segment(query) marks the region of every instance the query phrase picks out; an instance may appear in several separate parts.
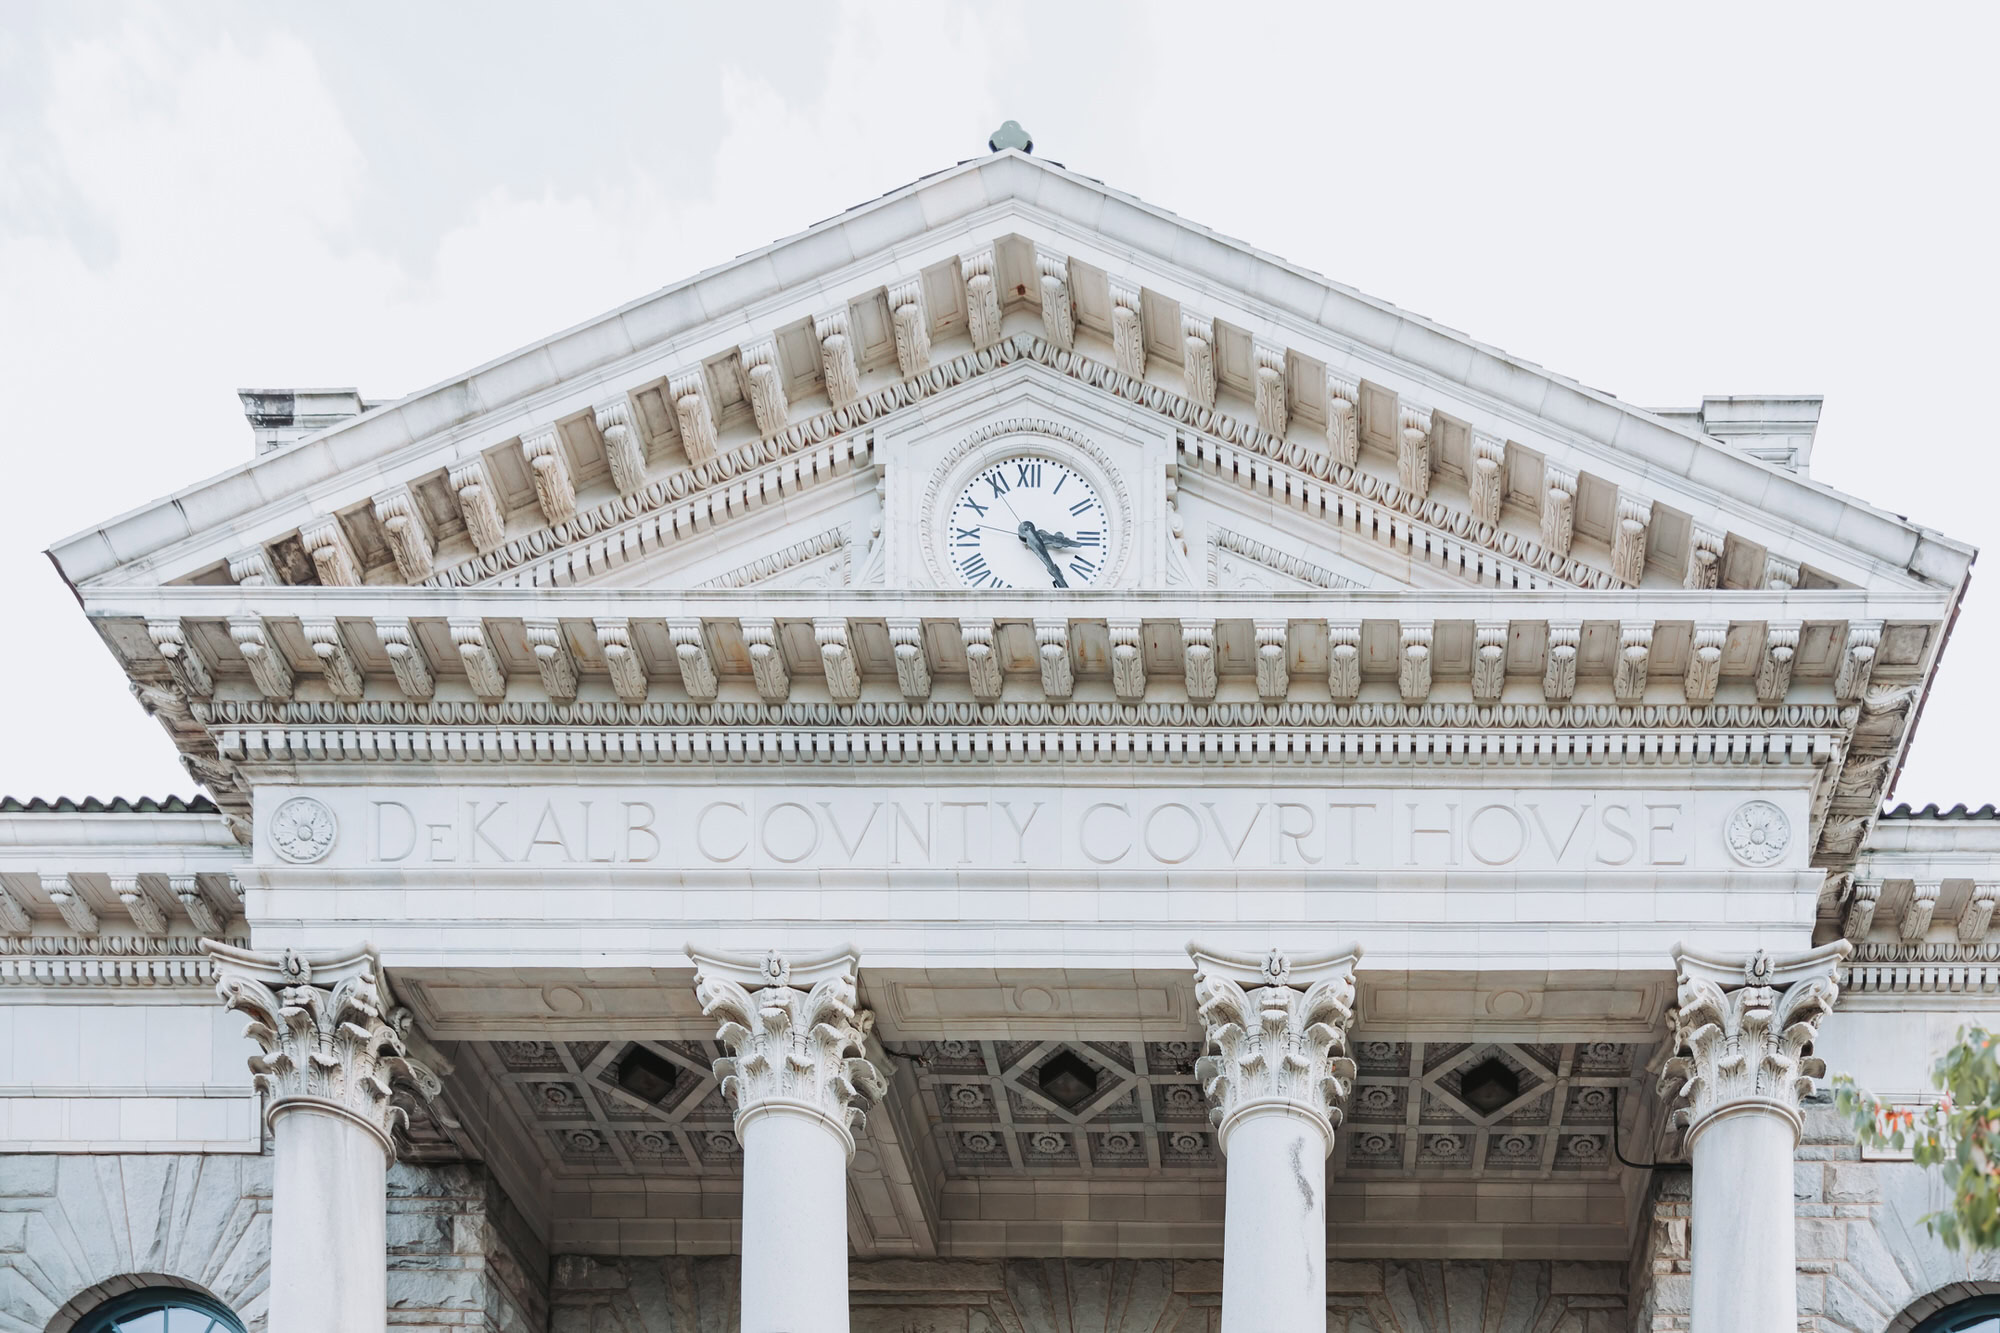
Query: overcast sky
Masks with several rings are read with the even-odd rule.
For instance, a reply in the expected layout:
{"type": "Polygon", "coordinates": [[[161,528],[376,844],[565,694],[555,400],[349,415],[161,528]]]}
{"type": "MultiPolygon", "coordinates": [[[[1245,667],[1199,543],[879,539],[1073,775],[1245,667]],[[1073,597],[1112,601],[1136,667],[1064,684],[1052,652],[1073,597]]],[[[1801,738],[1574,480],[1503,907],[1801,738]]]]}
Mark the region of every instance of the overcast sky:
{"type": "MultiPolygon", "coordinates": [[[[808,3],[741,5],[474,3],[0,3],[0,545],[6,650],[0,654],[0,792],[25,796],[189,793],[193,788],[41,552],[55,539],[250,457],[237,386],[356,385],[373,400],[417,389],[976,153],[1000,119],[1022,120],[1046,157],[1594,386],[1647,406],[1692,405],[1705,393],[1823,392],[1815,477],[1982,546],[1996,533],[1996,89],[1990,70],[2000,6],[1390,5],[808,3]]],[[[1896,796],[1920,802],[2000,799],[1989,769],[2000,608],[1978,576],[1896,796]]]]}

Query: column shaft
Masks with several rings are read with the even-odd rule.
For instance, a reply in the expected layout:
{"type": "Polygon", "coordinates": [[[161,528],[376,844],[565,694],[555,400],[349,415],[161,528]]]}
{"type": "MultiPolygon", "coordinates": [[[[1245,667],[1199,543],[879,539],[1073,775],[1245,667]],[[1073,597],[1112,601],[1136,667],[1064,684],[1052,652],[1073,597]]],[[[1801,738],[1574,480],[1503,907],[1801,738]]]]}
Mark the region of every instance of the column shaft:
{"type": "Polygon", "coordinates": [[[269,1326],[294,1333],[358,1333],[386,1328],[385,1154],[379,1136],[349,1118],[299,1109],[277,1116],[272,1124],[274,1161],[269,1326]]]}
{"type": "Polygon", "coordinates": [[[816,1116],[774,1112],[755,1116],[739,1126],[744,1151],[741,1333],[847,1333],[849,1316],[846,1176],[849,1147],[826,1120],[816,1116]]]}
{"type": "Polygon", "coordinates": [[[1692,1327],[1702,1333],[1766,1333],[1797,1328],[1795,1223],[1793,1212],[1793,1158],[1797,1134],[1795,1124],[1781,1113],[1750,1111],[1718,1116],[1704,1123],[1692,1144],[1693,1172],[1691,1220],[1692,1327]]]}
{"type": "Polygon", "coordinates": [[[1326,1317],[1326,1161],[1332,1144],[1323,1119],[1275,1107],[1242,1114],[1231,1126],[1228,1148],[1225,1207],[1222,1333],[1276,1333],[1280,1330],[1323,1330],[1326,1317]]]}

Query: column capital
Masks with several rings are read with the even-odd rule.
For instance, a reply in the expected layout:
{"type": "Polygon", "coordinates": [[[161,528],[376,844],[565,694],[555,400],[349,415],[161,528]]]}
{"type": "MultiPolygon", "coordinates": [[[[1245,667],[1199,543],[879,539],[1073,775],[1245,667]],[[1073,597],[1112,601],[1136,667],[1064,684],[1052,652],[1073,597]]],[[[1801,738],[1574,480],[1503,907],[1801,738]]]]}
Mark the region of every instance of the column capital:
{"type": "Polygon", "coordinates": [[[347,1119],[371,1131],[391,1161],[394,1157],[393,1131],[407,1122],[407,1112],[392,1102],[392,1080],[409,1082],[426,1098],[436,1097],[442,1088],[436,1072],[410,1056],[407,1041],[414,1024],[408,1009],[384,1006],[379,960],[368,948],[342,954],[262,954],[204,939],[202,946],[217,966],[217,995],[226,1006],[250,1017],[244,1034],[258,1043],[262,1053],[249,1059],[257,1089],[264,1095],[266,1123],[294,1110],[310,1110],[347,1119]]]}
{"type": "Polygon", "coordinates": [[[1673,952],[1678,974],[1677,1004],[1667,1014],[1674,1053],[1663,1069],[1659,1089],[1670,1097],[1687,1096],[1690,1104],[1675,1112],[1675,1119],[1689,1127],[1689,1143],[1719,1116],[1761,1112],[1786,1118],[1796,1134],[1802,1127],[1801,1100],[1825,1071],[1824,1063],[1810,1054],[1820,1023],[1838,1000],[1837,970],[1853,946],[1843,939],[1801,954],[1775,957],[1761,950],[1744,959],[1699,955],[1677,946],[1673,952]]]}
{"type": "Polygon", "coordinates": [[[733,1054],[715,1061],[714,1072],[724,1092],[737,1108],[735,1122],[739,1139],[747,1122],[764,1114],[787,1113],[816,1117],[841,1140],[850,1156],[865,1121],[864,1107],[886,1094],[886,1080],[864,1054],[874,1015],[857,1007],[856,974],[860,955],[850,947],[826,954],[792,959],[774,950],[762,956],[729,954],[689,944],[685,950],[696,965],[696,997],[706,1015],[719,1019],[718,1038],[733,1054]]]}
{"type": "Polygon", "coordinates": [[[1357,945],[1341,952],[1291,957],[1274,948],[1262,956],[1236,954],[1190,944],[1199,1014],[1206,1028],[1206,1051],[1195,1068],[1211,1107],[1210,1118],[1224,1153],[1232,1130],[1247,1115],[1267,1110],[1313,1119],[1323,1131],[1328,1149],[1355,1071],[1354,1061],[1346,1056],[1348,1030],[1354,1018],[1355,989],[1353,970],[1361,952],[1357,945]]]}

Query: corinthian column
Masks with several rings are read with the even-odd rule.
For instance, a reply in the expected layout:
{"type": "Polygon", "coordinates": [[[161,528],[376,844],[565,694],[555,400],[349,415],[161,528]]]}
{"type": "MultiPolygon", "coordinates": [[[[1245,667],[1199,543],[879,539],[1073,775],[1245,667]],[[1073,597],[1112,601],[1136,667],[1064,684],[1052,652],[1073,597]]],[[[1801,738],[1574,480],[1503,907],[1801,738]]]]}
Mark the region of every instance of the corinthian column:
{"type": "Polygon", "coordinates": [[[1852,946],[1841,941],[1799,955],[1777,959],[1762,950],[1745,960],[1705,957],[1677,947],[1678,1002],[1668,1016],[1675,1053],[1662,1072],[1661,1091],[1691,1099],[1675,1118],[1687,1124],[1693,1171],[1691,1224],[1692,1327],[1702,1333],[1769,1333],[1797,1328],[1793,1157],[1803,1124],[1800,1101],[1826,1069],[1811,1053],[1819,1024],[1838,999],[1835,971],[1852,946]]]}
{"type": "Polygon", "coordinates": [[[696,964],[696,994],[705,1014],[721,1019],[717,1037],[734,1055],[715,1061],[714,1073],[737,1109],[734,1124],[744,1155],[740,1333],[845,1333],[849,1326],[847,1256],[846,1173],[864,1117],[862,1105],[881,1096],[887,1085],[862,1051],[873,1016],[856,1009],[856,953],[851,950],[791,961],[774,952],[761,958],[712,952],[689,945],[687,951],[696,964]]]}
{"type": "Polygon", "coordinates": [[[218,970],[217,994],[227,1006],[250,1016],[246,1032],[262,1049],[250,1062],[273,1139],[274,1169],[269,1326],[293,1333],[355,1333],[386,1328],[385,1170],[394,1157],[392,1134],[406,1114],[391,1102],[391,1079],[408,1079],[427,1097],[440,1091],[436,1075],[408,1057],[404,1039],[412,1021],[406,1009],[384,1010],[377,957],[365,949],[348,955],[263,955],[203,941],[218,970]]]}
{"type": "Polygon", "coordinates": [[[1324,1329],[1326,1320],[1326,1254],[1325,1165],[1355,1068],[1344,1052],[1354,1009],[1353,969],[1360,950],[1290,960],[1275,949],[1261,959],[1191,946],[1199,1011],[1207,1030],[1207,1051],[1197,1065],[1226,1167],[1222,1333],[1300,1333],[1324,1329]]]}

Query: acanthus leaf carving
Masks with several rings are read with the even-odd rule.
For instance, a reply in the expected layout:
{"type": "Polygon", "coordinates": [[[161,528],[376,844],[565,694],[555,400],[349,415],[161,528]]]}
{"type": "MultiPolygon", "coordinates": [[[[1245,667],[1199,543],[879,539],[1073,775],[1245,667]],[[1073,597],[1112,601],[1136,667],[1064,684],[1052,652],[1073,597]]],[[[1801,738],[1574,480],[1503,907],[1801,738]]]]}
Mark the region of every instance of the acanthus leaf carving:
{"type": "Polygon", "coordinates": [[[366,689],[362,671],[350,650],[336,620],[325,618],[302,621],[301,628],[309,647],[319,662],[328,688],[336,697],[348,701],[361,700],[366,689]]]}
{"type": "Polygon", "coordinates": [[[1881,881],[1850,879],[1846,897],[1842,932],[1845,939],[1856,944],[1861,943],[1871,931],[1881,895],[1882,886],[1881,881]]]}
{"type": "Polygon", "coordinates": [[[137,873],[115,873],[110,876],[111,889],[125,907],[135,929],[143,936],[165,937],[168,927],[166,915],[161,908],[143,888],[137,873]]]}
{"type": "Polygon", "coordinates": [[[915,617],[894,617],[887,620],[900,693],[907,699],[927,699],[931,693],[932,677],[923,638],[923,623],[915,617]]]}
{"type": "Polygon", "coordinates": [[[1106,622],[1111,648],[1111,673],[1114,692],[1121,700],[1136,701],[1143,698],[1146,690],[1146,676],[1141,637],[1141,624],[1138,620],[1114,619],[1106,622]]]}
{"type": "Polygon", "coordinates": [[[1726,540],[1725,535],[1697,524],[1690,527],[1688,560],[1683,579],[1683,587],[1690,590],[1714,589],[1718,586],[1722,558],[1726,540]]]}
{"type": "Polygon", "coordinates": [[[991,346],[1001,335],[1003,319],[994,246],[989,243],[961,256],[961,270],[965,283],[970,338],[977,349],[991,346]]]}
{"type": "Polygon", "coordinates": [[[1257,620],[1253,626],[1256,637],[1256,673],[1259,696],[1268,701],[1280,701],[1286,698],[1290,687],[1288,622],[1284,620],[1257,620]]]}
{"type": "Polygon", "coordinates": [[[524,622],[525,637],[535,660],[543,688],[553,699],[566,702],[575,699],[578,688],[578,670],[564,630],[560,622],[554,619],[535,619],[524,622]]]}
{"type": "Polygon", "coordinates": [[[381,618],[374,622],[377,635],[402,693],[409,699],[429,700],[435,692],[435,676],[430,663],[420,644],[414,627],[408,620],[381,618]]]}
{"type": "Polygon", "coordinates": [[[577,510],[576,494],[567,455],[562,446],[559,428],[552,425],[523,432],[521,440],[522,453],[528,465],[539,505],[546,522],[552,525],[565,522],[575,517],[577,510]]]}
{"type": "Polygon", "coordinates": [[[1361,684],[1360,641],[1360,622],[1342,622],[1330,621],[1326,624],[1329,643],[1329,690],[1335,702],[1351,702],[1357,698],[1361,684]]]}
{"type": "Polygon", "coordinates": [[[1756,681],[1756,693],[1759,700],[1767,704],[1782,703],[1789,690],[1794,660],[1800,639],[1801,627],[1800,622],[1769,622],[1766,628],[1766,636],[1756,681]]]}
{"type": "Polygon", "coordinates": [[[679,618],[668,621],[669,633],[680,670],[683,687],[690,697],[698,701],[709,701],[716,698],[718,686],[718,678],[714,661],[707,644],[702,621],[697,618],[679,618]]]}
{"type": "Polygon", "coordinates": [[[1217,380],[1215,360],[1215,333],[1212,319],[1182,308],[1182,327],[1184,382],[1183,392],[1190,401],[1203,408],[1212,409],[1216,403],[1217,380]]]}
{"type": "Polygon", "coordinates": [[[865,1055],[873,1016],[857,1007],[855,959],[851,953],[811,965],[802,959],[796,970],[815,978],[809,985],[793,984],[794,966],[775,951],[760,962],[701,950],[690,944],[687,951],[696,963],[696,996],[705,1015],[718,1020],[718,1039],[732,1054],[714,1061],[713,1072],[725,1097],[734,1103],[739,1134],[747,1117],[772,1109],[814,1115],[843,1138],[851,1155],[854,1136],[864,1128],[866,1107],[887,1094],[887,1082],[865,1055]]]}
{"type": "Polygon", "coordinates": [[[453,618],[448,621],[449,631],[467,675],[469,685],[474,693],[485,699],[494,700],[504,697],[506,686],[506,669],[487,639],[483,621],[477,618],[453,618]]]}
{"type": "Polygon", "coordinates": [[[1398,679],[1399,690],[1405,702],[1420,703],[1428,698],[1432,683],[1432,648],[1433,626],[1430,622],[1404,622],[1401,627],[1399,648],[1398,679]]]}
{"type": "Polygon", "coordinates": [[[475,454],[452,465],[448,472],[448,484],[457,498],[469,538],[476,552],[482,555],[489,554],[505,544],[505,522],[496,491],[483,458],[475,454]]]}
{"type": "Polygon", "coordinates": [[[1143,379],[1146,371],[1146,353],[1140,288],[1124,279],[1114,276],[1109,279],[1110,313],[1114,360],[1122,372],[1136,379],[1143,379]]]}
{"type": "Polygon", "coordinates": [[[40,874],[39,878],[42,890],[71,929],[82,935],[97,935],[100,930],[100,923],[94,911],[82,897],[66,872],[40,874]]]}
{"type": "Polygon", "coordinates": [[[1050,699],[1067,700],[1073,691],[1074,674],[1070,651],[1070,628],[1067,620],[1038,620],[1034,623],[1043,694],[1050,699]]]}
{"type": "Polygon", "coordinates": [[[1405,401],[1399,407],[1398,464],[1398,484],[1406,505],[1418,505],[1428,497],[1432,471],[1431,432],[1434,420],[1430,409],[1405,401]]]}
{"type": "Polygon", "coordinates": [[[288,699],[294,690],[295,678],[291,665],[271,640],[269,627],[262,617],[246,616],[229,619],[229,633],[239,652],[243,656],[260,691],[269,699],[288,699]]]}
{"type": "Polygon", "coordinates": [[[1495,703],[1501,698],[1505,686],[1506,649],[1509,626],[1505,620],[1475,623],[1475,646],[1472,677],[1472,692],[1475,700],[1482,703],[1495,703]]]}
{"type": "Polygon", "coordinates": [[[33,926],[32,919],[12,889],[0,883],[0,930],[11,936],[26,936],[31,934],[33,926]]]}
{"type": "Polygon", "coordinates": [[[1566,701],[1573,697],[1576,683],[1577,660],[1581,630],[1580,621],[1553,621],[1548,622],[1543,689],[1545,699],[1550,702],[1566,701]]]}
{"type": "Polygon", "coordinates": [[[355,587],[361,584],[360,566],[338,518],[329,516],[301,527],[300,543],[312,561],[321,586],[332,587],[355,587]]]}
{"type": "Polygon", "coordinates": [[[1942,885],[1941,881],[1917,881],[1912,883],[1910,896],[1905,906],[1899,929],[1900,936],[1906,944],[1921,941],[1929,931],[1937,903],[1941,895],[1942,885]]]}
{"type": "Polygon", "coordinates": [[[931,367],[931,345],[929,324],[921,277],[911,277],[892,284],[887,290],[887,302],[890,308],[900,372],[904,378],[915,377],[931,367]]]}
{"type": "Polygon", "coordinates": [[[1636,703],[1643,699],[1647,681],[1647,672],[1654,630],[1653,622],[1622,622],[1620,628],[1620,647],[1614,675],[1614,695],[1622,703],[1636,703]]]}
{"type": "Polygon", "coordinates": [[[1003,684],[1003,667],[996,650],[994,624],[989,620],[962,620],[959,625],[967,664],[969,686],[975,698],[989,702],[999,699],[1003,684]]]}
{"type": "Polygon", "coordinates": [[[1652,514],[1652,502],[1621,493],[1617,500],[1611,548],[1611,571],[1614,577],[1628,586],[1637,587],[1641,581],[1645,565],[1647,536],[1652,514]]]}
{"type": "Polygon", "coordinates": [[[604,449],[614,488],[621,495],[631,495],[643,489],[646,483],[646,447],[638,417],[628,398],[622,395],[595,405],[592,412],[604,449]]]}
{"type": "Polygon", "coordinates": [[[164,659],[175,681],[189,697],[208,698],[214,695],[214,678],[209,666],[188,639],[182,622],[178,619],[156,619],[147,621],[148,635],[164,659]]]}
{"type": "Polygon", "coordinates": [[[1252,354],[1254,381],[1254,406],[1257,423],[1260,429],[1279,439],[1286,435],[1288,423],[1288,384],[1286,350],[1281,346],[1253,339],[1252,354]]]}
{"type": "Polygon", "coordinates": [[[1796,956],[1778,959],[1760,950],[1746,960],[1710,958],[1675,949],[1679,973],[1677,1003],[1668,1016],[1674,1053],[1664,1067],[1659,1087],[1665,1096],[1687,1096],[1690,1104],[1675,1114],[1696,1135],[1713,1115],[1733,1109],[1764,1109],[1784,1115],[1797,1131],[1802,1124],[1801,1103],[1826,1068],[1811,1052],[1821,1021],[1832,1011],[1838,997],[1837,969],[1853,946],[1844,940],[1796,956]]]}
{"type": "Polygon", "coordinates": [[[1555,558],[1566,558],[1569,554],[1573,538],[1574,512],[1578,481],[1576,471],[1545,460],[1543,489],[1540,517],[1540,538],[1542,546],[1555,558]]]}
{"type": "Polygon", "coordinates": [[[690,464],[696,466],[714,461],[718,454],[718,436],[704,368],[697,366],[671,375],[668,381],[668,395],[673,404],[683,451],[690,464]]]}
{"type": "Polygon", "coordinates": [[[373,498],[374,513],[388,543],[399,573],[406,582],[417,583],[431,576],[434,570],[434,553],[430,535],[421,517],[414,495],[407,485],[398,485],[373,498]]]}
{"type": "Polygon", "coordinates": [[[1326,411],[1329,454],[1333,465],[1349,468],[1356,467],[1359,457],[1359,412],[1360,390],[1359,381],[1329,370],[1326,376],[1327,388],[1326,411]]]}
{"type": "Polygon", "coordinates": [[[1883,630],[1883,621],[1854,622],[1849,625],[1845,646],[1836,673],[1835,696],[1846,703],[1861,699],[1867,692],[1883,630]]]}
{"type": "Polygon", "coordinates": [[[422,1098],[435,1098],[442,1089],[437,1074],[409,1055],[408,1040],[414,1025],[408,1010],[385,1006],[376,958],[366,952],[339,958],[308,957],[288,950],[282,957],[252,953],[210,940],[203,947],[217,965],[217,994],[226,1006],[249,1017],[245,1032],[261,1049],[249,1062],[258,1090],[264,1095],[267,1121],[297,1110],[319,1110],[357,1122],[376,1134],[387,1158],[394,1159],[394,1132],[407,1123],[407,1112],[393,1101],[394,1085],[413,1086],[422,1098]]]}
{"type": "Polygon", "coordinates": [[[1196,1062],[1196,1075],[1211,1106],[1210,1117],[1225,1153],[1230,1132],[1243,1114],[1269,1109],[1304,1115],[1320,1123],[1329,1148],[1357,1070],[1346,1045],[1355,1010],[1354,951],[1343,957],[1314,960],[1295,983],[1292,962],[1275,948],[1252,971],[1247,960],[1189,945],[1196,963],[1195,984],[1198,1013],[1205,1027],[1204,1055],[1196,1062]]]}
{"type": "Polygon", "coordinates": [[[858,700],[861,689],[859,665],[851,643],[848,622],[843,617],[821,617],[814,620],[814,632],[830,697],[837,703],[852,704],[858,700]]]}
{"type": "Polygon", "coordinates": [[[198,876],[193,874],[175,874],[168,877],[170,890],[182,905],[198,932],[205,936],[218,936],[224,931],[224,921],[202,890],[198,876]]]}
{"type": "Polygon", "coordinates": [[[1684,697],[1691,703],[1713,702],[1719,685],[1721,663],[1729,628],[1728,622],[1707,621],[1695,623],[1690,649],[1689,663],[1684,682],[1684,697]]]}
{"type": "Polygon", "coordinates": [[[647,697],[649,682],[645,666],[633,641],[630,621],[622,618],[600,618],[594,621],[594,629],[615,691],[621,699],[629,703],[643,703],[647,697]]]}
{"type": "Polygon", "coordinates": [[[1213,620],[1182,619],[1182,644],[1185,685],[1190,700],[1210,700],[1214,698],[1217,684],[1213,620]]]}
{"type": "Polygon", "coordinates": [[[760,436],[771,437],[784,430],[789,420],[789,408],[776,339],[766,336],[741,346],[739,353],[753,414],[760,436]]]}
{"type": "Polygon", "coordinates": [[[267,551],[261,544],[230,555],[226,562],[230,580],[240,586],[276,586],[280,583],[274,571],[267,551]]]}
{"type": "Polygon", "coordinates": [[[1499,437],[1475,431],[1470,440],[1468,460],[1468,482],[1470,507],[1475,520],[1489,526],[1498,526],[1500,519],[1504,491],[1505,441],[1499,437]]]}
{"type": "Polygon", "coordinates": [[[769,701],[781,702],[790,696],[791,678],[782,646],[778,643],[775,622],[769,618],[745,618],[740,621],[742,637],[750,663],[753,678],[760,696],[769,701]]]}
{"type": "Polygon", "coordinates": [[[849,311],[845,305],[812,317],[814,332],[819,341],[824,381],[830,402],[837,409],[853,405],[861,396],[858,366],[849,330],[849,311]]]}
{"type": "Polygon", "coordinates": [[[1075,320],[1067,257],[1038,246],[1036,260],[1041,309],[1045,331],[1050,342],[1059,348],[1067,350],[1075,345],[1075,320]]]}
{"type": "Polygon", "coordinates": [[[1992,922],[1996,906],[2000,904],[2000,882],[1985,881],[1974,883],[1956,924],[1956,934],[1959,941],[1965,944],[1978,944],[1983,942],[1992,922]]]}

